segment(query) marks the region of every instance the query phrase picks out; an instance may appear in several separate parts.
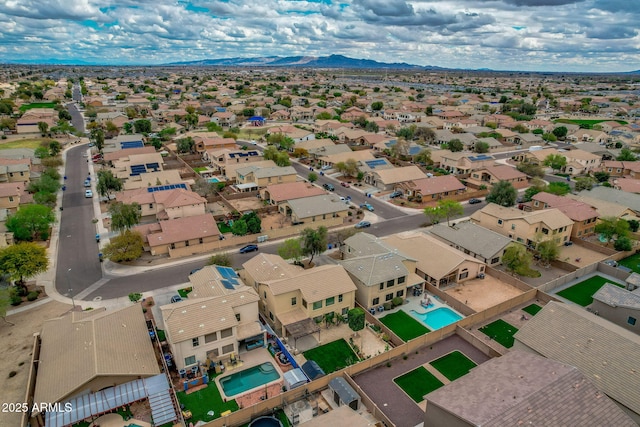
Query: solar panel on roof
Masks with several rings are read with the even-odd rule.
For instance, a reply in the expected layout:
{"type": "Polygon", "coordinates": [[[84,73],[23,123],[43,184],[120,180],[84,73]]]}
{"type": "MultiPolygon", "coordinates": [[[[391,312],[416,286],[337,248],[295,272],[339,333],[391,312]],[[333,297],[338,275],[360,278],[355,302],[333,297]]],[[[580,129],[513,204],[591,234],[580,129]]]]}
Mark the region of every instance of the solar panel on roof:
{"type": "Polygon", "coordinates": [[[238,276],[233,268],[217,266],[216,268],[220,275],[226,279],[234,279],[238,278],[238,276]]]}
{"type": "Polygon", "coordinates": [[[124,141],[126,142],[121,142],[121,149],[125,149],[138,148],[145,146],[144,145],[142,141],[124,141]]]}
{"type": "Polygon", "coordinates": [[[382,166],[387,164],[386,160],[382,159],[374,159],[376,160],[371,160],[365,161],[365,162],[369,168],[374,168],[377,166],[382,166]]]}
{"type": "Polygon", "coordinates": [[[147,187],[147,191],[151,193],[153,192],[169,190],[176,189],[185,189],[186,191],[187,187],[186,184],[182,183],[178,183],[180,184],[173,184],[165,185],[161,186],[147,187]]]}
{"type": "Polygon", "coordinates": [[[225,279],[222,279],[221,282],[222,284],[226,289],[233,290],[235,289],[234,285],[229,281],[225,279]]]}
{"type": "Polygon", "coordinates": [[[152,170],[157,171],[159,168],[159,164],[156,162],[152,162],[154,163],[147,163],[146,166],[149,169],[154,169],[152,170]]]}

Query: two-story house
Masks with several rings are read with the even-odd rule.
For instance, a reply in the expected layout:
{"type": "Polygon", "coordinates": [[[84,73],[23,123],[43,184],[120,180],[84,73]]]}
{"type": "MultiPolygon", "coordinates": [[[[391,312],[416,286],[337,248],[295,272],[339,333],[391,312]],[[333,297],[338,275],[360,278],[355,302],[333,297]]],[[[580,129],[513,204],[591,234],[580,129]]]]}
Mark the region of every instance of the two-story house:
{"type": "Polygon", "coordinates": [[[505,207],[490,203],[482,209],[472,214],[470,218],[472,222],[534,248],[543,241],[552,240],[560,245],[569,240],[573,227],[573,221],[557,208],[528,212],[513,208],[505,207]]]}
{"type": "Polygon", "coordinates": [[[297,178],[297,171],[291,166],[280,167],[276,166],[272,167],[262,167],[250,165],[235,170],[237,187],[242,191],[248,191],[265,187],[272,184],[278,184],[282,183],[295,182],[297,178]]]}
{"type": "Polygon", "coordinates": [[[595,226],[598,219],[598,213],[595,208],[586,203],[568,198],[551,194],[546,192],[540,192],[532,197],[531,207],[534,211],[552,208],[556,208],[568,217],[574,222],[571,233],[571,237],[579,238],[594,234],[595,226]]]}
{"type": "Polygon", "coordinates": [[[232,353],[238,354],[244,344],[261,340],[266,343],[263,329],[259,321],[258,310],[259,297],[254,289],[245,285],[233,269],[214,265],[205,267],[188,277],[193,289],[186,300],[160,307],[167,340],[171,347],[177,369],[183,369],[200,364],[205,364],[207,360],[217,362],[230,357],[232,353]]]}
{"type": "Polygon", "coordinates": [[[160,186],[129,190],[116,194],[116,200],[123,203],[129,204],[136,203],[139,205],[141,216],[153,216],[159,220],[173,219],[206,214],[206,199],[187,189],[185,184],[179,184],[172,187],[183,187],[181,188],[170,188],[173,186],[160,186]]]}
{"type": "Polygon", "coordinates": [[[469,174],[474,171],[482,169],[494,165],[495,159],[493,156],[485,154],[475,154],[459,152],[452,152],[441,155],[441,168],[445,169],[451,173],[456,175],[469,174]]]}
{"type": "Polygon", "coordinates": [[[510,166],[504,165],[495,165],[471,172],[471,174],[468,181],[478,185],[493,186],[499,182],[504,181],[511,183],[515,189],[521,189],[528,186],[527,176],[525,174],[510,166]]]}

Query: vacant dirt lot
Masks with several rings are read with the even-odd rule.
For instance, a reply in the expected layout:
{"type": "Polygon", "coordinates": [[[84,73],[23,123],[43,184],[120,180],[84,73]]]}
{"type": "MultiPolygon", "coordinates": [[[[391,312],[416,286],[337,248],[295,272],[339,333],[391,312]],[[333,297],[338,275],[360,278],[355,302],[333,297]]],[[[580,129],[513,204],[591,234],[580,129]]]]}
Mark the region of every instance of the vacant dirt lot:
{"type": "Polygon", "coordinates": [[[473,279],[457,285],[453,288],[446,290],[447,293],[476,311],[481,311],[521,294],[522,291],[494,277],[488,275],[483,279],[473,279]]]}
{"type": "MultiPolygon", "coordinates": [[[[15,324],[15,327],[0,320],[0,390],[2,390],[0,401],[4,403],[20,403],[24,402],[33,342],[33,334],[40,331],[45,320],[61,316],[70,310],[72,306],[54,301],[50,302],[12,316],[8,316],[7,320],[15,324]],[[12,371],[16,372],[15,376],[8,378],[12,371]]],[[[0,426],[16,426],[20,424],[21,414],[17,413],[7,413],[0,411],[0,426]]]]}

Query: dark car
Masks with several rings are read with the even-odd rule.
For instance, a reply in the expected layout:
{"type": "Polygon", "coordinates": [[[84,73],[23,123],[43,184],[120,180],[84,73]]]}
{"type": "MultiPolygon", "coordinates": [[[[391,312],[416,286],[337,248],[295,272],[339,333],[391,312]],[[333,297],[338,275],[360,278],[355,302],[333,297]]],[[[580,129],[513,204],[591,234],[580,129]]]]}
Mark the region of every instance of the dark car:
{"type": "Polygon", "coordinates": [[[258,251],[258,246],[254,244],[249,244],[251,245],[247,245],[241,248],[239,252],[241,254],[250,253],[248,252],[258,251]]]}
{"type": "Polygon", "coordinates": [[[391,193],[389,197],[391,198],[395,198],[400,197],[404,194],[400,191],[395,191],[391,193]]]}
{"type": "Polygon", "coordinates": [[[175,295],[171,297],[171,303],[175,303],[180,302],[182,301],[182,297],[179,295],[175,295]]]}
{"type": "Polygon", "coordinates": [[[469,204],[475,204],[483,202],[481,200],[476,198],[473,198],[468,201],[469,204]]]}
{"type": "Polygon", "coordinates": [[[361,221],[355,225],[355,227],[356,229],[367,228],[371,226],[371,223],[367,221],[361,221]]]}
{"type": "Polygon", "coordinates": [[[328,183],[324,184],[323,183],[323,188],[329,191],[334,191],[335,189],[335,188],[332,184],[328,183]]]}

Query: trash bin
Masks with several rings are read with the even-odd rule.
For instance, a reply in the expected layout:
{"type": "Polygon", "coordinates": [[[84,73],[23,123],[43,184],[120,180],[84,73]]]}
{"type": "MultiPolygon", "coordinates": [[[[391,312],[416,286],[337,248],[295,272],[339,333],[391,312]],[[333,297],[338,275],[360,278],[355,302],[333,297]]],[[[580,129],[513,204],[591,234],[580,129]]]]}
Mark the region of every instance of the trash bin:
{"type": "Polygon", "coordinates": [[[103,262],[103,254],[101,253],[98,254],[99,260],[101,262],[103,262]]]}

